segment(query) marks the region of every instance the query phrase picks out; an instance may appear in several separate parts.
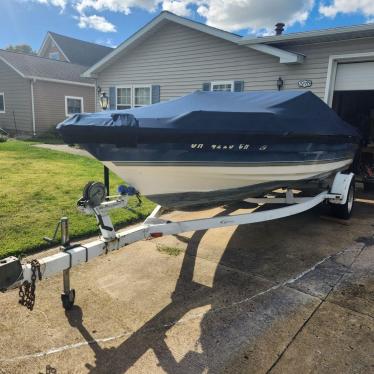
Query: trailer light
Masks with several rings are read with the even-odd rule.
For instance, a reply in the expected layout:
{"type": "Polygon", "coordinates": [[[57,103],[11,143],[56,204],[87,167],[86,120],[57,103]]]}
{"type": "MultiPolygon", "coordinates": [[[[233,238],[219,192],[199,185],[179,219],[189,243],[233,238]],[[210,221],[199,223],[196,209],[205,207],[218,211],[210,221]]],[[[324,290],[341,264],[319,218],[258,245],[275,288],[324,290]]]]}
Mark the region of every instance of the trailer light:
{"type": "Polygon", "coordinates": [[[156,238],[164,236],[163,235],[163,233],[159,232],[155,232],[157,233],[152,233],[149,235],[153,238],[156,238]]]}

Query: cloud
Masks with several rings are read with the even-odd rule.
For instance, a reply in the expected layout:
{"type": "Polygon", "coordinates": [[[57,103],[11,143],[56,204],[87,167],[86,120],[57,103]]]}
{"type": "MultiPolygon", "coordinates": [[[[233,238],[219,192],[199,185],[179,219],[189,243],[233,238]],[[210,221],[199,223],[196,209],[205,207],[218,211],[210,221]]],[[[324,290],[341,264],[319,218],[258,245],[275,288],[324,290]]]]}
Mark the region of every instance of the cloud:
{"type": "Polygon", "coordinates": [[[76,3],[76,9],[81,13],[85,12],[86,10],[93,9],[97,11],[106,11],[119,12],[123,13],[127,15],[131,13],[131,8],[140,8],[144,9],[148,11],[155,11],[160,1],[156,0],[77,0],[76,3]]]}
{"type": "Polygon", "coordinates": [[[249,29],[253,32],[264,30],[269,32],[274,29],[274,25],[278,22],[284,22],[286,26],[290,26],[296,23],[304,23],[307,19],[314,5],[314,0],[260,0],[207,0],[201,2],[197,10],[198,14],[206,19],[208,25],[224,29],[228,31],[236,31],[244,29],[249,29]]]}
{"type": "Polygon", "coordinates": [[[58,7],[62,8],[60,9],[65,9],[66,6],[68,2],[68,0],[32,0],[42,4],[51,5],[58,7]]]}
{"type": "Polygon", "coordinates": [[[339,13],[345,14],[356,13],[361,13],[367,17],[374,16],[374,0],[333,0],[329,5],[321,4],[319,8],[319,12],[324,16],[333,18],[339,13]]]}
{"type": "MultiPolygon", "coordinates": [[[[154,12],[160,9],[167,10],[184,17],[191,17],[197,14],[203,18],[208,25],[230,31],[248,30],[251,32],[264,34],[273,32],[274,26],[277,22],[285,22],[287,27],[298,23],[303,24],[308,18],[316,0],[31,0],[64,8],[68,5],[78,13],[79,27],[87,27],[106,32],[115,32],[115,26],[98,14],[105,11],[120,13],[128,15],[136,8],[145,10],[149,12],[154,12]]],[[[336,3],[352,1],[353,0],[332,0],[336,3]]],[[[355,0],[357,4],[365,0],[355,0]]],[[[366,0],[367,3],[374,2],[373,0],[366,0]]]]}
{"type": "Polygon", "coordinates": [[[182,16],[186,17],[191,16],[192,12],[188,7],[192,2],[191,1],[179,0],[164,0],[162,3],[162,9],[168,11],[172,12],[180,16],[182,16]]]}
{"type": "Polygon", "coordinates": [[[114,39],[109,38],[103,39],[101,39],[100,38],[95,40],[95,43],[98,44],[106,46],[113,48],[116,48],[117,46],[113,40],[114,39]]]}
{"type": "Polygon", "coordinates": [[[104,17],[95,15],[88,16],[84,15],[80,15],[82,16],[79,16],[79,21],[78,26],[81,28],[89,28],[97,30],[103,32],[115,32],[117,31],[115,25],[114,25],[105,19],[104,17]]]}

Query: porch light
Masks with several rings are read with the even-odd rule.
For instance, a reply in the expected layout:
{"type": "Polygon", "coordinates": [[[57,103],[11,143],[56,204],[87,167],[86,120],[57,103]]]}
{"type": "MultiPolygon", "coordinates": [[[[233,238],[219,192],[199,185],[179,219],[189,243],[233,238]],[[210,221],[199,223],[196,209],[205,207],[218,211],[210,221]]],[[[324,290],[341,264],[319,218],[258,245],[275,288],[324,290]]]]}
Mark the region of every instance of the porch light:
{"type": "Polygon", "coordinates": [[[280,76],[277,81],[277,87],[279,92],[283,87],[284,85],[284,82],[282,78],[280,76]]]}
{"type": "Polygon", "coordinates": [[[107,93],[103,92],[100,97],[100,104],[102,109],[105,110],[108,108],[109,100],[109,99],[106,94],[107,93]]]}

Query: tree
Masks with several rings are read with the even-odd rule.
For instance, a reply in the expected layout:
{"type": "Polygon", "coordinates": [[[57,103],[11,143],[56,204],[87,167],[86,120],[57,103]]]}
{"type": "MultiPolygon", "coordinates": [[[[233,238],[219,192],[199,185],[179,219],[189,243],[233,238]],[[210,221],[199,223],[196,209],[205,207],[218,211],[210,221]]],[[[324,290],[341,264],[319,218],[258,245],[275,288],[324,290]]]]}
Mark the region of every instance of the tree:
{"type": "Polygon", "coordinates": [[[4,49],[12,52],[16,52],[28,54],[36,55],[36,54],[35,50],[34,52],[31,46],[27,44],[21,44],[17,45],[9,45],[4,49]]]}

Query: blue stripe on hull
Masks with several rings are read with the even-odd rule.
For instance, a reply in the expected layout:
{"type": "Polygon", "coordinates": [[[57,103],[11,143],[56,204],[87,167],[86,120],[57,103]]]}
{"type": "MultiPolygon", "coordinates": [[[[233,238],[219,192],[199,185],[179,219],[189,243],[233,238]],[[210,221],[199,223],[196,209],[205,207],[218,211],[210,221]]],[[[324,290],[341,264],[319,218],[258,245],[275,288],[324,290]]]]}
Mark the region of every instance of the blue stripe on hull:
{"type": "Polygon", "coordinates": [[[257,164],[266,163],[311,163],[340,160],[353,158],[358,146],[350,143],[338,144],[300,143],[292,144],[285,143],[279,144],[248,144],[244,143],[228,144],[177,144],[173,143],[153,145],[149,144],[144,144],[133,148],[123,147],[117,147],[112,144],[91,144],[83,145],[92,155],[101,161],[107,161],[146,164],[155,164],[159,163],[168,164],[202,164],[204,163],[222,165],[241,163],[257,164]]]}

